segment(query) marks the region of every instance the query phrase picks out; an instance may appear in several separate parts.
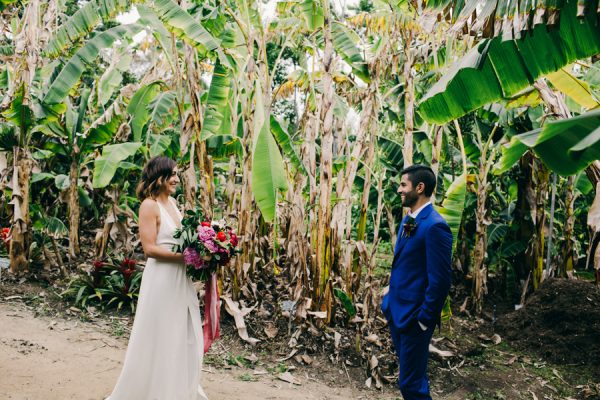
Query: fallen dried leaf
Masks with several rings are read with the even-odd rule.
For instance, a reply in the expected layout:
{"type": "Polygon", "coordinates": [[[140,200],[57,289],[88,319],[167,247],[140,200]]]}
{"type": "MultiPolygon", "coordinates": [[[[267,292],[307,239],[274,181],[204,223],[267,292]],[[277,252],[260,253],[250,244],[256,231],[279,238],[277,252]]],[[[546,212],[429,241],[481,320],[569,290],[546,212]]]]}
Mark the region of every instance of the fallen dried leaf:
{"type": "Polygon", "coordinates": [[[315,318],[322,319],[326,319],[327,317],[327,312],[325,311],[307,311],[307,314],[310,315],[314,316],[315,318]]]}
{"type": "Polygon", "coordinates": [[[341,334],[336,331],[335,333],[334,331],[334,345],[336,349],[340,346],[339,345],[341,338],[341,334]]]}
{"type": "Polygon", "coordinates": [[[278,329],[274,324],[270,323],[266,326],[265,325],[264,331],[268,338],[272,339],[276,337],[278,333],[278,329]]]}
{"type": "Polygon", "coordinates": [[[303,362],[307,364],[308,365],[312,364],[313,360],[311,357],[305,354],[301,356],[303,362]]]}
{"type": "Polygon", "coordinates": [[[297,385],[301,385],[301,383],[296,380],[289,372],[285,372],[278,375],[277,378],[283,381],[287,382],[291,384],[297,385]]]}
{"type": "Polygon", "coordinates": [[[244,308],[240,310],[237,304],[230,298],[226,296],[222,296],[222,298],[225,302],[225,308],[228,313],[234,318],[235,324],[238,331],[240,338],[249,343],[253,345],[261,340],[249,337],[245,323],[244,316],[250,313],[256,306],[256,305],[250,308],[244,308]]]}
{"type": "Polygon", "coordinates": [[[370,367],[372,370],[376,368],[378,366],[379,362],[376,356],[374,355],[373,354],[369,362],[370,367]]]}
{"type": "Polygon", "coordinates": [[[443,359],[445,358],[454,357],[455,354],[451,351],[447,351],[439,349],[432,344],[430,344],[429,347],[429,352],[434,355],[438,356],[443,359]]]}

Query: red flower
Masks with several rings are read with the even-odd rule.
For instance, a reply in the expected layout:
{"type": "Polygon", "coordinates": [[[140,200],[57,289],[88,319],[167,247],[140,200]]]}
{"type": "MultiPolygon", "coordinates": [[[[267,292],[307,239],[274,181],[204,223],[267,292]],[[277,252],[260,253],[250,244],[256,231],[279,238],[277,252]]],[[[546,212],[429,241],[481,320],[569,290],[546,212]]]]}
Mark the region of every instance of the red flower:
{"type": "Polygon", "coordinates": [[[133,269],[125,269],[121,271],[126,281],[129,280],[129,279],[134,271],[133,269]]]}
{"type": "Polygon", "coordinates": [[[201,222],[201,226],[206,227],[211,227],[211,223],[206,221],[202,221],[204,222],[201,222]]]}
{"type": "Polygon", "coordinates": [[[128,262],[129,269],[134,269],[136,265],[136,260],[132,259],[129,259],[128,262]]]}
{"type": "Polygon", "coordinates": [[[99,260],[95,260],[93,263],[94,269],[96,270],[100,270],[104,265],[104,263],[103,262],[99,260]]]}
{"type": "Polygon", "coordinates": [[[230,232],[230,244],[235,247],[238,245],[238,238],[234,233],[230,232]]]}
{"type": "Polygon", "coordinates": [[[216,238],[220,241],[222,242],[227,240],[227,237],[225,233],[221,231],[217,233],[216,238]]]}
{"type": "Polygon", "coordinates": [[[9,243],[11,238],[10,233],[10,228],[6,227],[0,230],[0,240],[6,244],[8,246],[9,243]]]}

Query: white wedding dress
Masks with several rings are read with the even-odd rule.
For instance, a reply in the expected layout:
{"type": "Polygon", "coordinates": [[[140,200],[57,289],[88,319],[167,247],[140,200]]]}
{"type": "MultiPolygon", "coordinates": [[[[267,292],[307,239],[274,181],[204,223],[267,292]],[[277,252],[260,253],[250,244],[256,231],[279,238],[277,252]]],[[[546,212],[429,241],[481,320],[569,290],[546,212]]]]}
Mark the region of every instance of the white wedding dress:
{"type": "MultiPolygon", "coordinates": [[[[121,374],[111,395],[105,400],[208,400],[200,384],[203,355],[203,336],[198,299],[191,281],[186,275],[184,264],[160,261],[153,258],[148,258],[142,278],[136,314],[121,374]]],[[[178,240],[172,237],[177,227],[167,211],[159,204],[161,222],[157,236],[157,244],[170,250],[178,240]]],[[[181,213],[177,210],[178,218],[182,219],[181,213]]]]}

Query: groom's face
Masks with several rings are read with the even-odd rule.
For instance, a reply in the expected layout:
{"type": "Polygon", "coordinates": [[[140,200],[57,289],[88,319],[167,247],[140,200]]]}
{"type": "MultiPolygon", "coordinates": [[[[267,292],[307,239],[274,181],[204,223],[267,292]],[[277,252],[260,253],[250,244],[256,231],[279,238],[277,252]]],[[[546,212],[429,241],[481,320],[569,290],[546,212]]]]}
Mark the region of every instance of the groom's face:
{"type": "Polygon", "coordinates": [[[402,175],[400,184],[397,192],[401,195],[402,203],[402,207],[412,207],[417,202],[419,195],[413,185],[407,174],[402,175]]]}

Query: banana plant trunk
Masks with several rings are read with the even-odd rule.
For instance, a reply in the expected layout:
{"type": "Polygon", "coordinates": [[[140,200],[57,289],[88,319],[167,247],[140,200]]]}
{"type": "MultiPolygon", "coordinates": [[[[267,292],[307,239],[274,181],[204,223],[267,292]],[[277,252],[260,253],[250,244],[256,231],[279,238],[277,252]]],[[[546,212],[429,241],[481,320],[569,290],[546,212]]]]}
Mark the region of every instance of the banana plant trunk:
{"type": "MultiPolygon", "coordinates": [[[[473,306],[477,314],[481,314],[483,303],[483,297],[487,292],[487,268],[485,264],[485,259],[487,243],[487,228],[486,219],[487,209],[486,205],[488,194],[488,190],[487,171],[482,163],[480,163],[480,172],[477,176],[477,196],[475,241],[472,260],[473,260],[473,283],[472,290],[473,306]]],[[[483,152],[480,159],[484,160],[483,152]]]]}
{"type": "Polygon", "coordinates": [[[533,219],[535,222],[535,230],[534,237],[529,250],[533,262],[532,267],[532,281],[534,290],[537,290],[542,280],[544,264],[545,232],[546,213],[545,212],[546,201],[548,196],[550,172],[540,160],[534,159],[533,170],[535,186],[535,195],[534,197],[535,205],[531,207],[533,219]]]}
{"type": "Polygon", "coordinates": [[[596,190],[594,200],[588,212],[587,223],[590,229],[590,239],[587,254],[587,260],[586,264],[588,268],[596,269],[596,284],[598,285],[600,281],[600,199],[600,161],[596,160],[585,171],[590,181],[596,190]]]}
{"type": "MultiPolygon", "coordinates": [[[[368,166],[372,165],[375,151],[375,141],[371,139],[365,162],[366,168],[364,168],[364,181],[358,227],[357,228],[357,242],[362,241],[366,244],[367,238],[366,231],[368,215],[369,196],[371,188],[371,183],[372,177],[371,170],[368,166]]],[[[359,289],[362,275],[362,264],[358,253],[358,249],[355,249],[353,259],[351,284],[347,286],[350,291],[349,295],[352,299],[359,289]]]]}
{"type": "Polygon", "coordinates": [[[73,160],[71,161],[69,178],[68,201],[69,225],[69,256],[72,260],[77,258],[80,254],[79,237],[80,208],[78,187],[79,169],[79,154],[75,152],[73,160]]]}
{"type": "Polygon", "coordinates": [[[573,270],[575,261],[574,246],[574,240],[575,218],[574,214],[575,192],[574,193],[575,176],[568,176],[565,191],[565,222],[563,232],[564,242],[561,260],[561,264],[559,272],[559,276],[573,278],[573,270]]]}
{"type": "Polygon", "coordinates": [[[403,75],[405,83],[405,94],[404,98],[405,104],[405,119],[404,123],[405,127],[403,151],[404,167],[405,168],[413,164],[413,146],[414,117],[415,97],[414,79],[412,71],[415,59],[415,56],[412,49],[413,33],[411,29],[407,29],[403,35],[405,62],[404,61],[403,75]]]}
{"type": "Polygon", "coordinates": [[[319,107],[321,131],[321,147],[319,193],[319,204],[317,218],[317,235],[318,239],[316,253],[317,272],[314,277],[314,297],[320,310],[327,312],[327,324],[331,318],[332,296],[330,292],[328,283],[333,262],[331,248],[331,241],[332,231],[330,226],[332,217],[331,200],[333,185],[333,105],[334,87],[332,74],[334,57],[333,44],[331,34],[331,18],[328,1],[323,1],[324,15],[324,25],[323,29],[324,47],[322,59],[322,78],[323,92],[320,98],[319,107]]]}
{"type": "Polygon", "coordinates": [[[13,187],[12,200],[13,209],[11,237],[9,252],[9,267],[11,272],[15,274],[25,271],[28,267],[29,244],[31,240],[29,227],[30,227],[29,209],[30,195],[30,181],[33,162],[29,153],[26,149],[20,149],[16,147],[14,149],[13,187]]]}

